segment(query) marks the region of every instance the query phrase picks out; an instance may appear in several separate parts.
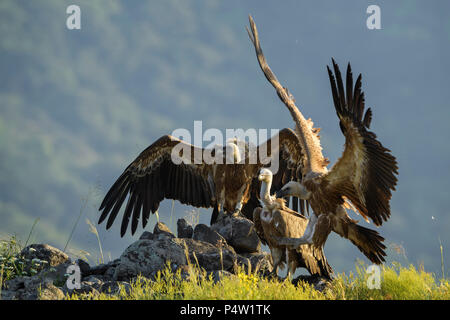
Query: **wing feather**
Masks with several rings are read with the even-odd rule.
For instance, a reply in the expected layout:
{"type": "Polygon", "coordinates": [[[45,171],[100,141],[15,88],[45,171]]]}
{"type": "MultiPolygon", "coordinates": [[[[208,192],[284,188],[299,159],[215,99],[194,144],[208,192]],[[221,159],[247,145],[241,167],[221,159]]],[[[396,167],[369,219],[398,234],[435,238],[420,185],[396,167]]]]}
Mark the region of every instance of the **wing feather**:
{"type": "Polygon", "coordinates": [[[328,174],[324,176],[322,181],[329,192],[332,192],[339,196],[348,198],[359,212],[365,219],[370,218],[377,226],[390,217],[390,205],[391,193],[395,188],[397,182],[398,168],[396,159],[387,148],[383,147],[374,133],[368,130],[372,117],[372,112],[369,108],[364,115],[364,94],[361,90],[361,74],[357,78],[352,94],[351,89],[353,80],[350,63],[348,64],[346,82],[347,93],[344,92],[341,74],[338,66],[333,59],[334,76],[332,70],[327,66],[336,112],[340,120],[340,127],[346,139],[344,152],[328,174]]]}
{"type": "Polygon", "coordinates": [[[124,171],[112,186],[101,203],[99,223],[103,222],[108,217],[107,230],[111,227],[125,199],[129,195],[126,207],[123,215],[121,227],[121,237],[125,234],[131,219],[131,233],[134,234],[142,215],[142,227],[146,226],[150,213],[156,213],[161,201],[165,198],[178,200],[182,203],[199,207],[211,207],[214,203],[214,183],[211,178],[214,164],[209,165],[202,162],[198,164],[195,161],[195,154],[199,153],[203,154],[203,150],[171,136],[167,135],[162,137],[142,152],[124,171]],[[179,153],[173,152],[174,148],[181,145],[183,148],[178,149],[179,153]],[[181,163],[177,164],[172,161],[172,156],[181,163]],[[185,150],[190,150],[191,155],[185,154],[185,150]]]}

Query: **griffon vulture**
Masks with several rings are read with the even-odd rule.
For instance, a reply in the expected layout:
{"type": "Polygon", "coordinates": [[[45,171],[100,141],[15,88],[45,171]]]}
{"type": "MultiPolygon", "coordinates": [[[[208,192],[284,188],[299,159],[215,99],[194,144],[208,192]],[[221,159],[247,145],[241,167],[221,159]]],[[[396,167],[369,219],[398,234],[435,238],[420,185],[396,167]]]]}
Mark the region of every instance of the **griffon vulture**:
{"type": "Polygon", "coordinates": [[[273,264],[273,273],[277,275],[278,269],[287,259],[288,270],[286,278],[290,278],[298,267],[303,267],[307,269],[311,275],[318,275],[330,279],[333,271],[331,267],[328,263],[322,248],[318,248],[308,244],[302,245],[295,249],[289,248],[285,245],[278,244],[277,238],[284,237],[298,238],[302,237],[308,224],[308,220],[305,216],[294,211],[286,207],[284,199],[271,196],[270,192],[272,181],[272,172],[268,169],[262,168],[258,177],[261,183],[260,199],[264,206],[255,209],[253,213],[253,221],[257,232],[262,242],[268,245],[272,256],[273,264]]]}
{"type": "Polygon", "coordinates": [[[303,236],[299,238],[288,238],[280,239],[280,243],[295,247],[302,244],[313,244],[319,247],[323,246],[331,230],[348,239],[354,244],[374,263],[384,262],[385,247],[381,241],[385,240],[375,231],[356,225],[357,221],[350,219],[344,207],[353,209],[367,221],[369,217],[377,227],[390,217],[390,207],[391,191],[395,189],[398,171],[396,159],[376,138],[375,134],[369,130],[372,114],[370,107],[364,114],[365,105],[364,94],[361,90],[361,75],[359,75],[354,86],[350,64],[348,64],[345,91],[338,65],[333,61],[334,74],[328,67],[328,72],[335,109],[340,121],[340,127],[346,139],[344,151],[341,157],[329,172],[327,166],[330,162],[323,156],[318,133],[319,129],[313,128],[312,120],[306,120],[295,104],[293,97],[279,82],[269,67],[263,54],[254,20],[250,17],[251,32],[247,29],[250,38],[254,46],[259,64],[265,76],[275,89],[279,97],[288,109],[295,123],[295,131],[301,144],[301,157],[295,159],[302,176],[301,181],[290,182],[277,193],[277,197],[294,195],[308,201],[314,213],[303,236]]]}
{"type": "MultiPolygon", "coordinates": [[[[271,138],[252,150],[249,143],[228,142],[226,147],[206,149],[194,146],[172,136],[168,135],[163,136],[147,148],[126,168],[107,193],[99,209],[102,212],[98,223],[102,223],[107,218],[107,230],[111,227],[125,199],[129,195],[122,220],[121,229],[121,237],[125,234],[131,219],[131,233],[135,234],[140,218],[144,228],[147,224],[150,213],[155,213],[163,199],[171,199],[178,200],[183,204],[207,208],[214,207],[211,223],[216,219],[219,212],[238,213],[248,201],[251,195],[250,188],[261,167],[266,165],[266,161],[273,161],[277,155],[279,159],[279,169],[277,174],[278,190],[286,181],[285,176],[290,176],[292,157],[296,158],[300,155],[291,155],[299,152],[299,141],[292,129],[283,129],[271,138]],[[257,160],[251,161],[250,152],[255,152],[257,160]],[[209,155],[214,161],[205,161],[205,155],[209,155]],[[260,155],[260,150],[268,158],[264,160],[260,155]]],[[[254,202],[245,210],[248,217],[249,211],[253,212],[254,202]]]]}

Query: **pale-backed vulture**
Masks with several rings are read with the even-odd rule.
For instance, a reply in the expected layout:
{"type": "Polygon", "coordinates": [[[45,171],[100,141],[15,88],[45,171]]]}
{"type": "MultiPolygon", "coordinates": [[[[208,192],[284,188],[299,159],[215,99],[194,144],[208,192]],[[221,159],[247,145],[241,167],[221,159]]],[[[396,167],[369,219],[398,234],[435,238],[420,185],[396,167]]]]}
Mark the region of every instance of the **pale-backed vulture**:
{"type": "Polygon", "coordinates": [[[262,168],[258,177],[261,182],[260,200],[263,204],[263,208],[255,208],[253,215],[253,221],[257,232],[262,242],[268,245],[272,256],[273,264],[273,273],[278,274],[278,266],[282,266],[287,259],[288,270],[287,273],[287,278],[291,278],[297,268],[302,267],[306,268],[311,275],[316,275],[331,279],[332,269],[328,263],[322,248],[317,248],[311,244],[302,245],[295,249],[289,248],[285,245],[279,244],[277,239],[281,237],[299,238],[303,236],[309,220],[303,215],[296,212],[286,207],[285,200],[271,195],[270,192],[272,181],[272,172],[268,169],[262,168]]]}

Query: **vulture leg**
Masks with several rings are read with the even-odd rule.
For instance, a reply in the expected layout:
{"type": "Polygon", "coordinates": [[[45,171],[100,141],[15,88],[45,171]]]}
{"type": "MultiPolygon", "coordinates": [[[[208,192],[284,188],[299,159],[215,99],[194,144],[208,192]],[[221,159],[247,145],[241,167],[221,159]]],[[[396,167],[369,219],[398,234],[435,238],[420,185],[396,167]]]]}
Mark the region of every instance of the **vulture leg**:
{"type": "Polygon", "coordinates": [[[273,268],[271,274],[272,276],[277,277],[278,275],[278,268],[282,262],[283,256],[283,250],[282,250],[278,248],[271,248],[271,254],[273,261],[273,268]]]}
{"type": "Polygon", "coordinates": [[[235,208],[234,212],[232,213],[232,217],[236,217],[243,216],[243,214],[241,212],[242,206],[243,206],[241,202],[238,202],[238,203],[235,208]]]}
{"type": "Polygon", "coordinates": [[[245,193],[246,187],[246,185],[245,185],[240,188],[236,206],[234,211],[232,214],[233,217],[245,217],[245,215],[241,212],[243,205],[243,198],[245,193]]]}
{"type": "Polygon", "coordinates": [[[222,202],[218,203],[220,204],[216,204],[213,210],[212,217],[211,215],[210,225],[212,225],[223,218],[225,213],[223,209],[224,206],[222,202]]]}
{"type": "Polygon", "coordinates": [[[288,265],[286,278],[289,279],[290,282],[292,282],[292,278],[298,266],[297,256],[297,252],[294,250],[285,249],[287,250],[286,256],[287,254],[288,260],[288,265]]]}

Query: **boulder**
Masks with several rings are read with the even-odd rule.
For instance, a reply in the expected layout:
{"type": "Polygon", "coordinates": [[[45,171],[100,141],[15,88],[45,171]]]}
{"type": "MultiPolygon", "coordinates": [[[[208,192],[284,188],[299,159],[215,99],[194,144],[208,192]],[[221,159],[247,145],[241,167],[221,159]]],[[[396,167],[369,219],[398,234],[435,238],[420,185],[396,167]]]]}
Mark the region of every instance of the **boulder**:
{"type": "Polygon", "coordinates": [[[225,238],[226,242],[234,248],[238,254],[243,252],[252,253],[261,251],[261,243],[254,227],[253,222],[246,218],[240,216],[236,217],[226,214],[220,217],[210,228],[215,231],[225,238]]]}
{"type": "Polygon", "coordinates": [[[273,270],[273,264],[271,254],[267,252],[261,252],[259,253],[242,253],[237,256],[237,264],[243,267],[246,272],[250,271],[254,272],[255,271],[264,275],[268,274],[273,270]]]}
{"type": "Polygon", "coordinates": [[[153,236],[175,238],[175,236],[171,231],[164,223],[160,222],[158,222],[155,226],[153,232],[153,236]]]}
{"type": "Polygon", "coordinates": [[[183,245],[176,241],[176,239],[169,237],[162,237],[152,240],[139,240],[130,245],[122,254],[118,265],[115,270],[113,277],[114,280],[128,280],[140,274],[146,277],[151,277],[155,275],[157,271],[166,268],[166,261],[170,261],[172,265],[181,265],[187,263],[183,245]]]}
{"type": "Polygon", "coordinates": [[[139,240],[128,247],[120,257],[120,261],[115,270],[113,277],[114,280],[123,280],[127,281],[139,275],[150,278],[153,278],[159,270],[163,270],[169,261],[173,270],[189,263],[196,265],[208,271],[219,270],[231,270],[236,262],[236,253],[232,247],[225,245],[219,247],[207,242],[191,239],[183,239],[164,236],[151,240],[139,240]]]}
{"type": "Polygon", "coordinates": [[[193,229],[191,225],[187,223],[185,219],[182,218],[177,220],[177,232],[178,238],[192,238],[193,234],[193,229]]]}
{"type": "Polygon", "coordinates": [[[117,294],[121,290],[125,290],[126,293],[129,293],[131,289],[131,285],[127,282],[119,281],[105,281],[103,277],[99,276],[90,276],[82,280],[79,289],[74,289],[70,291],[70,293],[85,294],[92,294],[96,295],[101,293],[112,294],[117,294]]]}
{"type": "Polygon", "coordinates": [[[154,234],[148,231],[144,231],[146,232],[143,232],[139,239],[140,240],[153,240],[154,236],[155,238],[154,234]]]}
{"type": "Polygon", "coordinates": [[[101,276],[107,279],[112,280],[115,270],[115,269],[118,265],[120,263],[120,259],[116,259],[107,263],[106,263],[91,267],[90,268],[88,273],[82,275],[85,277],[90,275],[101,276]]]}
{"type": "Polygon", "coordinates": [[[26,300],[47,299],[62,299],[64,296],[64,288],[67,277],[66,275],[68,268],[72,263],[66,262],[41,271],[37,274],[33,276],[24,276],[5,281],[3,290],[2,291],[2,299],[26,300]]]}
{"type": "Polygon", "coordinates": [[[212,245],[221,247],[222,245],[226,244],[226,242],[225,238],[205,224],[198,224],[194,229],[192,239],[207,242],[212,244],[212,245]]]}
{"type": "Polygon", "coordinates": [[[215,246],[210,243],[202,241],[191,239],[175,239],[178,241],[183,243],[187,248],[189,255],[190,264],[191,263],[195,265],[198,263],[198,266],[208,271],[219,270],[232,270],[236,262],[236,253],[233,248],[227,245],[222,245],[221,247],[215,246]]]}
{"type": "Polygon", "coordinates": [[[66,262],[70,261],[69,257],[67,254],[60,250],[47,244],[31,244],[23,249],[16,257],[18,259],[23,262],[23,271],[30,275],[38,273],[43,270],[52,267],[59,265],[66,262]]]}

